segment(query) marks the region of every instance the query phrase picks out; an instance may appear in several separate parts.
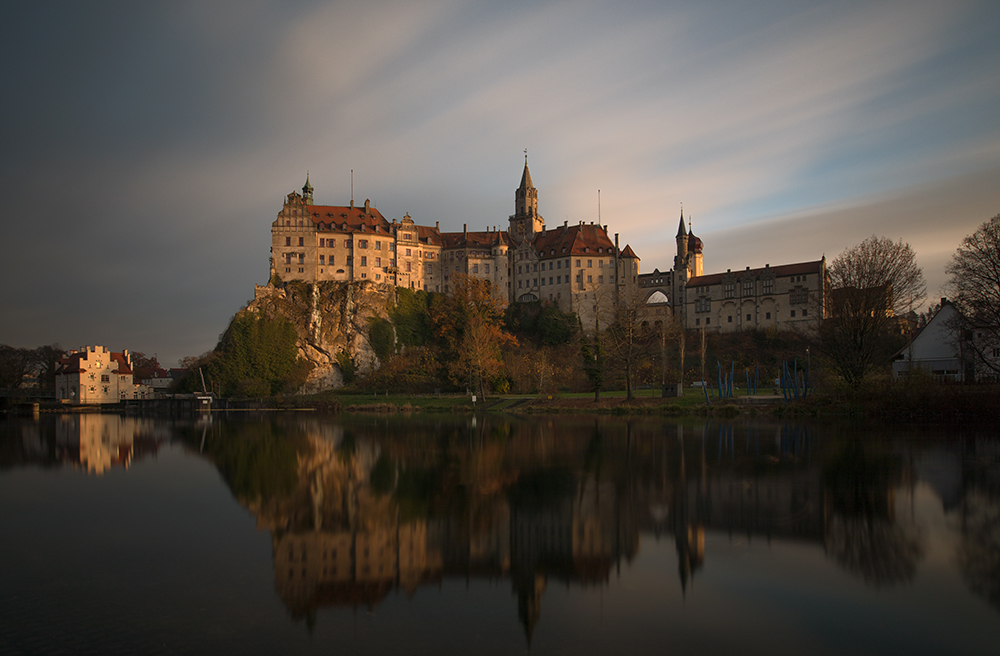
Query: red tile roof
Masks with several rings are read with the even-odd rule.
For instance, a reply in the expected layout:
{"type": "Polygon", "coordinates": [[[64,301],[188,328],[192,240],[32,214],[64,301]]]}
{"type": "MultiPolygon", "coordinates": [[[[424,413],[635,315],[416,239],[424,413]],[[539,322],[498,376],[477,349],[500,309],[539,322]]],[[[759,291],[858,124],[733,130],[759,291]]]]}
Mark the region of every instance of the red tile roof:
{"type": "Polygon", "coordinates": [[[607,233],[602,226],[589,224],[556,227],[535,235],[533,246],[541,259],[568,255],[597,254],[603,254],[614,255],[614,245],[608,237],[607,233]]]}
{"type": "Polygon", "coordinates": [[[748,274],[754,277],[758,277],[765,272],[771,272],[776,277],[819,273],[823,270],[824,260],[807,262],[743,270],[697,276],[688,280],[687,287],[702,286],[720,284],[728,278],[739,279],[748,274]]]}
{"type": "Polygon", "coordinates": [[[441,237],[445,248],[490,248],[500,245],[509,245],[510,242],[506,232],[492,231],[478,231],[476,232],[467,232],[441,233],[441,237]]]}
{"type": "Polygon", "coordinates": [[[312,220],[320,230],[330,230],[342,232],[356,232],[361,230],[361,226],[365,225],[365,231],[375,233],[376,225],[382,233],[390,233],[390,224],[375,207],[371,207],[368,214],[363,207],[306,205],[306,209],[312,220]],[[344,227],[346,223],[346,231],[344,227]]]}
{"type": "Polygon", "coordinates": [[[429,245],[436,245],[440,246],[442,243],[442,235],[436,227],[416,225],[418,240],[429,245]]]}
{"type": "Polygon", "coordinates": [[[626,246],[621,253],[621,257],[626,257],[638,259],[638,257],[631,248],[630,245],[626,245],[626,246]]]}

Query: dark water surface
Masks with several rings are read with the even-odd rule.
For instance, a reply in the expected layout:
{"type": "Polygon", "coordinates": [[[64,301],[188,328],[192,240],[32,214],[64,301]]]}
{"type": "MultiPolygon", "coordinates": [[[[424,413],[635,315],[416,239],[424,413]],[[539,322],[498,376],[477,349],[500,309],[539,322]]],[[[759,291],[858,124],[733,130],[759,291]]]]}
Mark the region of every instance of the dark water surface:
{"type": "Polygon", "coordinates": [[[758,421],[673,423],[656,419],[552,417],[320,417],[302,413],[168,422],[100,415],[49,416],[0,424],[0,653],[283,654],[610,654],[1000,654],[1000,447],[995,434],[972,431],[882,431],[758,421]]]}

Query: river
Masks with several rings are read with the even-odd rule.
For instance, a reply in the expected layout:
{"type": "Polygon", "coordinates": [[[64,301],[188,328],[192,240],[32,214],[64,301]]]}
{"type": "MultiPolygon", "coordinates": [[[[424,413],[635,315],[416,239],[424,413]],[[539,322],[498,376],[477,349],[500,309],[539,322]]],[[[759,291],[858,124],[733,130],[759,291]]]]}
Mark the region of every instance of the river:
{"type": "Polygon", "coordinates": [[[94,653],[191,654],[518,654],[945,654],[997,654],[1000,634],[1000,440],[984,430],[893,429],[740,419],[732,421],[608,417],[427,415],[387,416],[246,413],[169,421],[95,414],[0,421],[0,654],[94,653]]]}

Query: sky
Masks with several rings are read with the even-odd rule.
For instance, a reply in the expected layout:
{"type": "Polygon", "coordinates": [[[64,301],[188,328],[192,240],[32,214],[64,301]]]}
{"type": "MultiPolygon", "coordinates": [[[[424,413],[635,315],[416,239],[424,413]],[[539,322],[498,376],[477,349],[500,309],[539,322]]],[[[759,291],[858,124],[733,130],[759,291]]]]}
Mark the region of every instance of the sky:
{"type": "Polygon", "coordinates": [[[705,273],[834,257],[873,234],[907,242],[915,249],[933,301],[943,293],[946,264],[960,242],[1000,208],[1000,2],[955,0],[887,2],[628,2],[501,2],[454,0],[335,2],[242,0],[238,2],[5,2],[0,10],[0,249],[0,343],[23,347],[57,343],[68,349],[91,344],[155,354],[165,366],[212,349],[231,318],[267,280],[271,225],[286,194],[302,187],[308,171],[317,204],[342,205],[354,200],[370,200],[390,221],[409,213],[416,222],[450,231],[507,226],[526,153],[546,224],[600,221],[639,254],[641,272],[671,269],[680,207],[704,244],[705,273]]]}

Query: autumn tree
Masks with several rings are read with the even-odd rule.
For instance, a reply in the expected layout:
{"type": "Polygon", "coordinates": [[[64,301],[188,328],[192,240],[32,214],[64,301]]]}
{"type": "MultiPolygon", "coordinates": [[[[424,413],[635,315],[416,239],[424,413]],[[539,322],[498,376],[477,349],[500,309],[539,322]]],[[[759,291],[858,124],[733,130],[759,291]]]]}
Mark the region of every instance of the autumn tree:
{"type": "Polygon", "coordinates": [[[452,382],[457,385],[468,384],[485,396],[488,381],[500,376],[503,371],[502,349],[518,345],[516,339],[503,328],[504,302],[496,293],[490,281],[473,278],[460,273],[452,276],[453,294],[436,299],[429,309],[433,333],[442,352],[442,361],[452,382]]]}
{"type": "Polygon", "coordinates": [[[1000,213],[984,223],[971,235],[964,238],[946,268],[949,275],[948,293],[961,314],[962,328],[972,331],[975,337],[971,342],[971,346],[979,363],[994,373],[1000,373],[1000,361],[991,356],[996,348],[1000,348],[1000,213]]]}
{"type": "Polygon", "coordinates": [[[840,254],[831,264],[828,270],[832,289],[828,317],[821,326],[820,346],[830,359],[833,367],[850,387],[857,387],[876,366],[886,363],[900,344],[898,330],[894,338],[893,330],[899,325],[897,317],[911,311],[925,299],[926,286],[922,270],[917,266],[915,253],[909,244],[884,237],[873,236],[840,254]]]}

